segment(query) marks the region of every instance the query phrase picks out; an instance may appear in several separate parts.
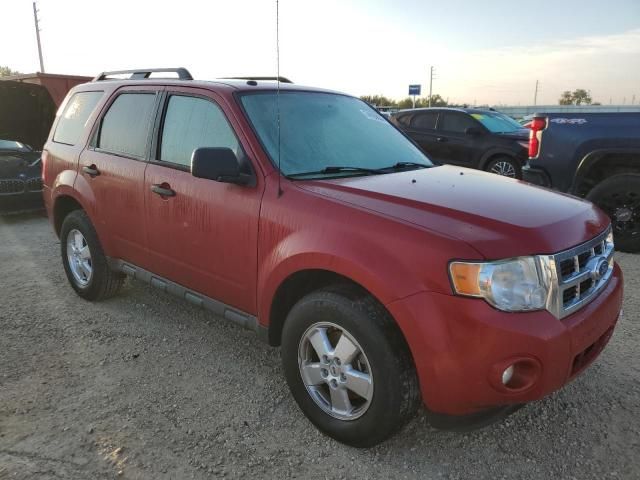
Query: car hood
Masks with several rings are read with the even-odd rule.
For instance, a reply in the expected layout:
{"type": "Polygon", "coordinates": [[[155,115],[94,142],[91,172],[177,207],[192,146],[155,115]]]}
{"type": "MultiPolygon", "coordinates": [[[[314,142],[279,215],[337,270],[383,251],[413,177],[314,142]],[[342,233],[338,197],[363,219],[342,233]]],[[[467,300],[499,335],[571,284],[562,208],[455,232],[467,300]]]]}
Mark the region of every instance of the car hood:
{"type": "Polygon", "coordinates": [[[16,178],[23,174],[28,177],[40,176],[41,168],[41,162],[35,162],[41,157],[41,152],[14,152],[0,151],[0,178],[8,179],[9,178],[16,178]]]}
{"type": "Polygon", "coordinates": [[[498,135],[502,137],[509,138],[521,141],[527,141],[529,140],[530,130],[525,128],[512,132],[508,132],[498,133],[498,135]]]}
{"type": "Polygon", "coordinates": [[[421,228],[464,241],[473,247],[488,260],[526,255],[555,253],[584,242],[602,232],[609,224],[608,216],[589,202],[511,179],[480,171],[445,165],[431,168],[381,175],[325,180],[300,181],[296,183],[303,189],[413,224],[421,228]]]}

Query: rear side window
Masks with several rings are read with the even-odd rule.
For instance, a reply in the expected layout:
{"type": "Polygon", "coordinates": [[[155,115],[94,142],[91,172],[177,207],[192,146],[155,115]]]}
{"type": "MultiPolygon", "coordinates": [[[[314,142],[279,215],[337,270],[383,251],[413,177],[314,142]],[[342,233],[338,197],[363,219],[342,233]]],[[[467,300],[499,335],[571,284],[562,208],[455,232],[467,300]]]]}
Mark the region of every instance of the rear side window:
{"type": "Polygon", "coordinates": [[[79,92],[74,94],[69,100],[62,113],[54,134],[53,141],[70,145],[75,145],[79,140],[86,127],[87,121],[101,97],[103,96],[103,92],[79,92]]]}
{"type": "Polygon", "coordinates": [[[401,115],[396,117],[397,118],[397,122],[405,126],[409,126],[411,118],[411,115],[401,115]]]}
{"type": "Polygon", "coordinates": [[[455,113],[445,113],[440,128],[441,130],[459,133],[464,133],[467,128],[480,128],[477,122],[465,114],[455,113]]]}
{"type": "Polygon", "coordinates": [[[142,158],[145,155],[150,126],[155,104],[156,93],[124,93],[119,95],[109,108],[103,118],[96,146],[100,149],[109,152],[142,158]]]}
{"type": "Polygon", "coordinates": [[[214,103],[205,99],[195,97],[172,95],[169,100],[163,126],[159,160],[190,167],[192,153],[196,149],[202,147],[226,147],[232,149],[240,159],[241,155],[239,143],[222,110],[214,103]]]}
{"type": "Polygon", "coordinates": [[[436,127],[436,123],[438,116],[438,112],[426,112],[414,116],[411,123],[411,127],[418,129],[425,129],[434,130],[436,127]]]}

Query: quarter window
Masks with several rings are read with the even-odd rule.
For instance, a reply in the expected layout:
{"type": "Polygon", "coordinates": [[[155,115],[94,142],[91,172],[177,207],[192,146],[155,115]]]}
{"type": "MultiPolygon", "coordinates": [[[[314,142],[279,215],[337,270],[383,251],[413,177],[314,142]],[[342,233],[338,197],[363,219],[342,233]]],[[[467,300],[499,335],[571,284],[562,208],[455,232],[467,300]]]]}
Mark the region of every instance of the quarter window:
{"type": "Polygon", "coordinates": [[[175,95],[170,97],[166,112],[162,133],[159,160],[190,167],[192,154],[195,149],[202,147],[224,147],[232,149],[240,159],[241,155],[239,142],[221,109],[211,101],[195,97],[175,95]]]}
{"type": "Polygon", "coordinates": [[[70,145],[75,145],[84,131],[89,117],[100,99],[103,95],[103,92],[94,91],[96,92],[79,92],[74,94],[69,100],[62,113],[54,134],[53,141],[70,145]]]}
{"type": "Polygon", "coordinates": [[[146,148],[156,97],[155,93],[124,93],[119,95],[109,108],[103,119],[97,143],[98,148],[109,152],[142,158],[145,156],[146,148]]]}

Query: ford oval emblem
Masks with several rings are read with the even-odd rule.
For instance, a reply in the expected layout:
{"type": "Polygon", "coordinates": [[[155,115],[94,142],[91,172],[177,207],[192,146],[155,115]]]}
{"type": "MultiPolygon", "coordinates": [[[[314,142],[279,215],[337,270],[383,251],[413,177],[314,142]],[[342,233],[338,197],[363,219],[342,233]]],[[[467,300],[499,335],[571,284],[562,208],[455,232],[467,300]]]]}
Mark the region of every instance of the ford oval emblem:
{"type": "Polygon", "coordinates": [[[597,262],[594,274],[596,280],[599,280],[605,276],[609,268],[609,265],[606,259],[602,258],[597,262]]]}

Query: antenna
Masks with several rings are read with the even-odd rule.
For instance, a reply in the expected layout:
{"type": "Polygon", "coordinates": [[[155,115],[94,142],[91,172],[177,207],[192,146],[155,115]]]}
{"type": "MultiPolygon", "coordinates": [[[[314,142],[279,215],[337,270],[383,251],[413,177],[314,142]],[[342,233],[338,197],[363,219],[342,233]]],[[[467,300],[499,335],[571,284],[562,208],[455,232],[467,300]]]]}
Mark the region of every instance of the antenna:
{"type": "Polygon", "coordinates": [[[279,0],[276,0],[276,44],[277,82],[276,107],[277,127],[277,134],[278,156],[277,160],[278,174],[278,197],[282,196],[281,179],[282,175],[281,170],[281,135],[280,112],[280,75],[279,52],[279,0]]]}

